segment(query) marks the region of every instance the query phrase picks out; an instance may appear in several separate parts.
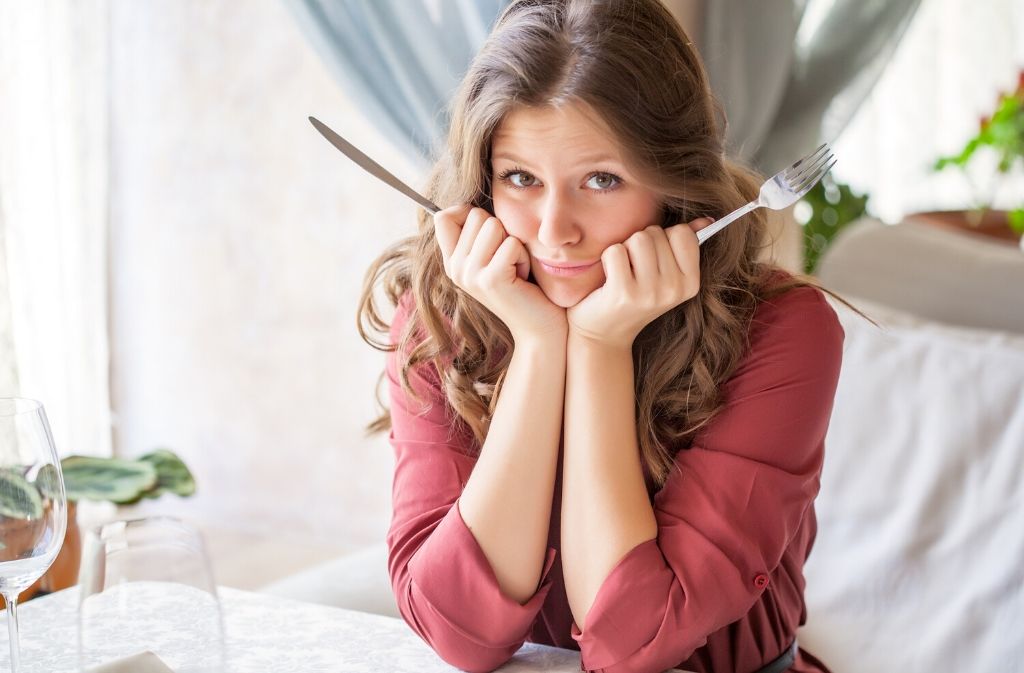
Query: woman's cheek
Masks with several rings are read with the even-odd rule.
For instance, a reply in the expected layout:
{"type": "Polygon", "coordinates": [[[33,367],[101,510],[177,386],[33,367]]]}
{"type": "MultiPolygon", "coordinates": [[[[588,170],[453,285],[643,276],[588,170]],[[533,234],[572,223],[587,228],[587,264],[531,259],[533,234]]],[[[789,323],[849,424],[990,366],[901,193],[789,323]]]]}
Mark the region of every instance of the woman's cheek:
{"type": "Polygon", "coordinates": [[[503,225],[508,234],[524,242],[530,239],[529,232],[528,219],[517,208],[504,207],[495,201],[495,215],[503,225]]]}

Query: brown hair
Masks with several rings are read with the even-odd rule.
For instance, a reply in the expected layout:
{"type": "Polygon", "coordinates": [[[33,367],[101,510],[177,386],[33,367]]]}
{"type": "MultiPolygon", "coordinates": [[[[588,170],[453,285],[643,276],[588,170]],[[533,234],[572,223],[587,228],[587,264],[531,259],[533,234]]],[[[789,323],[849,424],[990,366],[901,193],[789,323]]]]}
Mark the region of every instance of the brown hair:
{"type": "MultiPolygon", "coordinates": [[[[505,9],[465,76],[451,106],[447,150],[428,175],[427,197],[442,207],[468,202],[492,212],[490,163],[491,137],[504,117],[516,106],[540,107],[582,103],[598,113],[615,134],[631,170],[663,199],[663,227],[728,212],[757,197],[761,176],[725,158],[720,108],[711,92],[702,62],[674,17],[656,0],[517,0],[505,9]]],[[[809,279],[780,275],[777,267],[758,261],[767,242],[765,212],[761,208],[745,216],[742,226],[729,226],[702,245],[700,260],[701,287],[697,296],[650,323],[634,340],[635,396],[639,443],[646,471],[659,487],[667,479],[674,457],[723,406],[720,385],[730,377],[749,347],[748,328],[757,304],[796,286],[819,286],[809,279]]],[[[371,346],[386,351],[399,350],[401,386],[414,395],[407,375],[413,367],[435,365],[448,403],[482,446],[514,345],[506,325],[446,277],[430,214],[420,212],[419,233],[390,246],[368,269],[359,310],[359,333],[371,346]],[[390,327],[377,310],[373,292],[380,285],[392,305],[411,292],[413,311],[398,344],[373,341],[366,328],[385,333],[390,327]]],[[[391,428],[387,411],[367,428],[372,433],[391,428]]]]}

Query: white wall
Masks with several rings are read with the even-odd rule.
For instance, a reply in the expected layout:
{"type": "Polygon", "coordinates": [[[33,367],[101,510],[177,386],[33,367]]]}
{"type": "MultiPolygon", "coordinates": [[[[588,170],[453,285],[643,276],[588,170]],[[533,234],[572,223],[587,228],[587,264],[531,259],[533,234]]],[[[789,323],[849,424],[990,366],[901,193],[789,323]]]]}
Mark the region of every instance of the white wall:
{"type": "Polygon", "coordinates": [[[305,39],[283,4],[273,0],[163,0],[148,2],[113,2],[111,16],[111,247],[112,373],[116,452],[132,456],[162,445],[177,451],[197,475],[198,495],[187,502],[166,496],[144,508],[195,517],[256,533],[307,534],[330,543],[355,546],[382,539],[389,514],[391,451],[384,436],[364,440],[362,428],[376,411],[373,388],[385,360],[360,340],[354,326],[356,301],[366,266],[387,243],[415,230],[415,206],[353,165],[317,134],[305,118],[316,115],[406,180],[418,185],[422,178],[352,106],[305,39]]]}

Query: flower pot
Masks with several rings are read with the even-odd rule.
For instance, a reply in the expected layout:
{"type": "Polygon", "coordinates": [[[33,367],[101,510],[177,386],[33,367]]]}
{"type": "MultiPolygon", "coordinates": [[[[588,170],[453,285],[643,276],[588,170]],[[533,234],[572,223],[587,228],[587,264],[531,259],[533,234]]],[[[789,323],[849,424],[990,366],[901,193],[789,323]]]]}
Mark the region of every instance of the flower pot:
{"type": "Polygon", "coordinates": [[[952,210],[950,211],[934,211],[914,213],[906,217],[938,227],[985,236],[995,241],[1000,241],[1019,246],[1021,239],[1021,235],[1017,233],[1010,227],[1007,211],[993,210],[952,210]]]}
{"type": "MultiPolygon", "coordinates": [[[[38,595],[43,595],[74,586],[77,582],[79,568],[81,557],[81,537],[77,519],[77,508],[75,502],[68,502],[67,513],[67,525],[64,540],[56,559],[45,574],[31,586],[19,595],[19,603],[38,595]]],[[[28,541],[38,534],[38,527],[42,521],[25,521],[6,518],[0,526],[4,540],[8,542],[9,546],[16,547],[20,539],[28,541]]],[[[0,596],[0,608],[6,608],[5,601],[0,596]]]]}

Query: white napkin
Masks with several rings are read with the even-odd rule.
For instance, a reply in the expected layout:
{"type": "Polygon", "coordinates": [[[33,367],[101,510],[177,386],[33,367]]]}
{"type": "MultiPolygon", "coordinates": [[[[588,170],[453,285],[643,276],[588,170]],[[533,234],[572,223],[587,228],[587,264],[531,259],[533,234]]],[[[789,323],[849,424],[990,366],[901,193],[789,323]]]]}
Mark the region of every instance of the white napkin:
{"type": "Polygon", "coordinates": [[[106,663],[94,668],[89,669],[87,673],[175,673],[157,655],[150,651],[146,651],[134,655],[106,663]]]}

